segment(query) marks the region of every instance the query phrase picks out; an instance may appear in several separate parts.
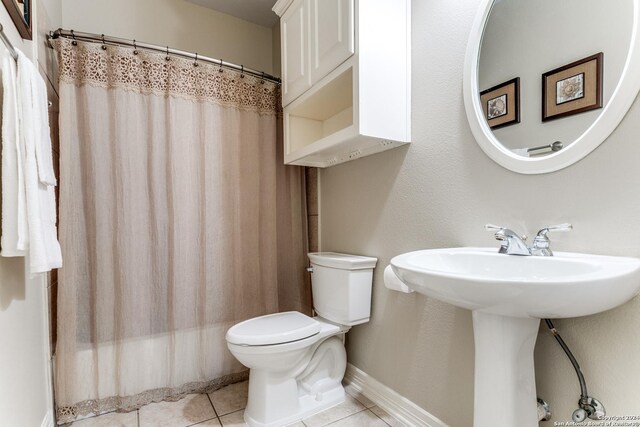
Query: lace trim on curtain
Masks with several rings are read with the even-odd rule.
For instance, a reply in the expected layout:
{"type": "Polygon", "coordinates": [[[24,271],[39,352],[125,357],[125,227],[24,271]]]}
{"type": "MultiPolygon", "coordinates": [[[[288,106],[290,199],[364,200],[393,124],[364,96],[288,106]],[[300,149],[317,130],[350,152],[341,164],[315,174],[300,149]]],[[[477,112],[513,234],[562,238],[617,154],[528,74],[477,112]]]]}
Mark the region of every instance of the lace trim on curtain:
{"type": "Polygon", "coordinates": [[[58,53],[60,81],[80,86],[85,84],[106,88],[117,88],[144,94],[178,97],[195,101],[207,101],[230,107],[266,114],[276,114],[280,108],[280,88],[278,84],[248,75],[241,77],[241,73],[233,70],[225,69],[221,72],[219,67],[212,64],[200,62],[196,68],[192,60],[171,56],[167,62],[166,55],[140,49],[136,55],[131,48],[108,45],[105,51],[100,43],[78,42],[75,47],[69,39],[59,38],[52,41],[58,53]]]}
{"type": "Polygon", "coordinates": [[[57,407],[57,424],[59,425],[75,421],[75,420],[116,411],[119,412],[128,412],[136,410],[145,405],[156,402],[167,401],[177,401],[189,394],[200,393],[210,393],[223,387],[231,384],[247,380],[249,376],[249,371],[243,371],[243,372],[232,374],[210,381],[188,383],[180,387],[174,388],[161,388],[150,390],[131,396],[115,396],[102,399],[82,401],[71,406],[57,407]]]}

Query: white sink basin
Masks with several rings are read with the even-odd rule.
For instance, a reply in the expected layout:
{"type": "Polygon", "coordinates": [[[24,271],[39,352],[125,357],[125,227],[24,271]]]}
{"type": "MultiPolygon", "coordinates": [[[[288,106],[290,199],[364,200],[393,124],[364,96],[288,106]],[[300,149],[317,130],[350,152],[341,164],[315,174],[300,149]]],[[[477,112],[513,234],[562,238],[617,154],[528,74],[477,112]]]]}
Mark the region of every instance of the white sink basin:
{"type": "Polygon", "coordinates": [[[553,257],[523,256],[513,256],[497,253],[497,248],[453,248],[415,251],[399,255],[391,260],[392,269],[402,281],[415,291],[436,299],[467,309],[508,316],[542,318],[559,318],[583,316],[605,311],[625,303],[640,291],[640,259],[556,252],[553,257]]]}
{"type": "Polygon", "coordinates": [[[416,251],[400,255],[391,260],[392,267],[399,279],[412,289],[427,296],[473,311],[475,352],[474,427],[538,427],[533,352],[541,318],[554,318],[584,316],[608,310],[627,302],[640,291],[640,259],[555,252],[553,257],[519,256],[499,254],[496,248],[455,248],[416,251]]]}

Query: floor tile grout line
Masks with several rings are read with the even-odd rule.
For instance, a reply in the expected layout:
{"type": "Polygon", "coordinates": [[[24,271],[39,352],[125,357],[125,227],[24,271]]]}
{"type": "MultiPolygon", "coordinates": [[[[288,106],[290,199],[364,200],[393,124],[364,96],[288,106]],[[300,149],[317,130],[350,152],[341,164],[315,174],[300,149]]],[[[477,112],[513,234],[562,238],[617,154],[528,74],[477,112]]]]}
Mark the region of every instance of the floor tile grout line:
{"type": "Polygon", "coordinates": [[[217,416],[220,418],[225,417],[232,414],[243,411],[247,408],[245,407],[240,409],[239,409],[226,413],[217,416]]]}
{"type": "Polygon", "coordinates": [[[184,427],[196,427],[201,424],[212,420],[217,419],[219,422],[219,418],[217,417],[211,417],[213,418],[206,419],[193,424],[190,424],[184,427]]]}
{"type": "Polygon", "coordinates": [[[214,417],[197,422],[198,423],[191,424],[185,427],[192,427],[197,426],[203,423],[210,421],[214,419],[218,420],[219,424],[222,425],[222,423],[220,419],[208,393],[197,393],[200,394],[204,394],[209,402],[211,406],[214,411],[214,417]]]}
{"type": "Polygon", "coordinates": [[[357,395],[353,394],[345,389],[345,393],[356,400],[363,405],[366,409],[370,409],[370,407],[377,406],[376,404],[367,397],[361,392],[357,392],[356,391],[357,395]],[[362,397],[370,402],[371,406],[367,406],[367,404],[359,399],[358,396],[362,397]]]}
{"type": "Polygon", "coordinates": [[[213,403],[211,398],[209,394],[210,393],[205,393],[213,409],[215,414],[218,419],[220,418],[220,416],[217,411],[214,404],[213,403]]]}
{"type": "Polygon", "coordinates": [[[355,395],[352,394],[347,391],[346,393],[363,405],[366,409],[373,413],[376,417],[382,420],[386,425],[391,426],[388,422],[371,410],[371,408],[376,407],[380,407],[361,393],[358,394],[363,397],[364,397],[370,401],[372,406],[368,406],[363,402],[355,395]]]}
{"type": "Polygon", "coordinates": [[[362,412],[367,410],[367,408],[364,408],[343,417],[330,422],[331,423],[324,424],[321,426],[319,427],[324,427],[329,426],[333,424],[355,415],[362,412]]]}
{"type": "Polygon", "coordinates": [[[227,413],[221,416],[219,416],[219,420],[221,425],[223,425],[222,421],[222,417],[226,417],[233,414],[244,411],[246,408],[246,407],[241,409],[227,413]]]}
{"type": "Polygon", "coordinates": [[[383,421],[386,425],[391,426],[388,422],[374,412],[369,408],[366,409],[379,419],[383,421]]]}
{"type": "MultiPolygon", "coordinates": [[[[367,406],[367,404],[359,399],[358,398],[358,397],[351,395],[351,397],[352,397],[358,401],[360,403],[367,409],[371,408],[369,407],[377,406],[370,400],[368,401],[371,403],[373,404],[371,406],[367,406]]],[[[361,395],[361,396],[367,398],[365,399],[369,399],[364,396],[365,395],[361,395]]]]}

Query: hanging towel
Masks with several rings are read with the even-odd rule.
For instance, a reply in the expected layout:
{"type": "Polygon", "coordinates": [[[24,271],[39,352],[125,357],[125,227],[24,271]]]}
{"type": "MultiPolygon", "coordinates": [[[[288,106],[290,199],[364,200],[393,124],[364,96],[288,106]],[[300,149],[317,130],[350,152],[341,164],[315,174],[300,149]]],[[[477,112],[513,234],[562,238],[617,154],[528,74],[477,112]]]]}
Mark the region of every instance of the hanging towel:
{"type": "Polygon", "coordinates": [[[2,196],[2,230],[0,240],[0,255],[7,257],[24,256],[28,245],[28,232],[23,165],[23,155],[20,141],[17,98],[16,89],[17,82],[16,71],[16,62],[6,49],[2,61],[3,104],[2,109],[2,174],[1,178],[2,196]]]}
{"type": "Polygon", "coordinates": [[[19,128],[20,140],[24,158],[24,173],[29,246],[29,264],[31,273],[42,273],[62,266],[61,248],[57,239],[55,189],[56,181],[53,168],[52,151],[48,118],[48,103],[45,83],[35,66],[22,52],[18,51],[17,78],[17,89],[19,128]]]}

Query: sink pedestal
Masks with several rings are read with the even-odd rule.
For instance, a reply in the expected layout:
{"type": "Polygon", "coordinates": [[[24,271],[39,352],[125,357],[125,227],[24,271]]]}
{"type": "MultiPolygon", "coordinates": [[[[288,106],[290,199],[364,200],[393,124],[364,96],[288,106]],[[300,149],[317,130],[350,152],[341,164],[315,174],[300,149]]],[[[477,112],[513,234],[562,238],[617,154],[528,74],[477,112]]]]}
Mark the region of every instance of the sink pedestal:
{"type": "Polygon", "coordinates": [[[475,345],[474,427],[538,427],[534,362],[534,348],[538,332],[540,319],[511,317],[473,311],[473,322],[475,345]]]}

